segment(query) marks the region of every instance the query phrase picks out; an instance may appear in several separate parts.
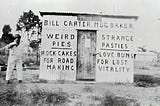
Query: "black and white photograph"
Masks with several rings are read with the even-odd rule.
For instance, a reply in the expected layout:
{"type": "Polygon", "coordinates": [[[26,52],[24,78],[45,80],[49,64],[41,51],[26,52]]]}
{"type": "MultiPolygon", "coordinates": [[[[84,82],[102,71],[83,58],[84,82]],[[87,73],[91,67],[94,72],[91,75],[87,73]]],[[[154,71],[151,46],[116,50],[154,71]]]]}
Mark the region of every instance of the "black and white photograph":
{"type": "Polygon", "coordinates": [[[2,0],[0,8],[0,90],[0,106],[160,106],[160,23],[160,0],[2,0]]]}

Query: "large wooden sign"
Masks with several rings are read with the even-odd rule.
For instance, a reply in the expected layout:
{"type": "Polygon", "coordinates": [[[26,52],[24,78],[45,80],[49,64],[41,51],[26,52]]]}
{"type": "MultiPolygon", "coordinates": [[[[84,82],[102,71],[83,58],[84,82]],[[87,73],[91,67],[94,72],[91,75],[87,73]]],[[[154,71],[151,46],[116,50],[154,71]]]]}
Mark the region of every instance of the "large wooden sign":
{"type": "Polygon", "coordinates": [[[135,30],[134,22],[135,20],[119,18],[113,18],[99,17],[94,18],[93,15],[90,19],[87,15],[87,19],[83,16],[67,16],[51,15],[47,15],[43,17],[43,23],[41,55],[40,78],[51,80],[74,80],[72,81],[79,80],[93,80],[99,82],[129,82],[129,83],[133,82],[134,62],[133,64],[134,55],[133,51],[134,45],[133,47],[134,37],[134,28],[135,30]]]}
{"type": "Polygon", "coordinates": [[[107,32],[105,31],[98,34],[100,34],[99,40],[100,43],[101,44],[97,45],[97,49],[98,53],[97,58],[97,81],[104,82],[102,81],[113,82],[133,82],[134,63],[133,58],[134,60],[134,53],[130,50],[134,47],[132,46],[133,38],[133,33],[125,32],[107,32]]]}
{"type": "MultiPolygon", "coordinates": [[[[130,28],[127,28],[123,27],[122,29],[118,29],[114,28],[113,30],[107,30],[99,31],[99,33],[97,35],[97,42],[99,42],[97,46],[97,58],[96,65],[97,63],[96,72],[96,81],[101,82],[122,82],[131,83],[133,82],[134,70],[134,44],[134,22],[130,20],[116,19],[114,20],[108,20],[116,23],[118,22],[123,23],[123,25],[130,23],[130,28]]],[[[108,19],[103,19],[106,20],[108,19]]]]}
{"type": "MultiPolygon", "coordinates": [[[[75,30],[67,30],[61,26],[59,25],[58,21],[55,21],[55,23],[46,22],[46,20],[44,20],[43,29],[42,41],[41,52],[40,78],[50,80],[76,80],[76,60],[77,44],[76,46],[77,40],[77,34],[75,30]],[[54,25],[51,27],[48,25],[50,24],[54,25]]],[[[52,19],[47,19],[50,20],[54,20],[55,17],[48,17],[52,19]]]]}

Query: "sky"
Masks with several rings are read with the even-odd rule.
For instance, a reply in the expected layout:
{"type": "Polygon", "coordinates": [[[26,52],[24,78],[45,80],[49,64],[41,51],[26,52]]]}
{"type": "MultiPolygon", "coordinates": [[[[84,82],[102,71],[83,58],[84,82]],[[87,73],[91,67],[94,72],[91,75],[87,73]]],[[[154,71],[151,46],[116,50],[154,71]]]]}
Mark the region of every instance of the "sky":
{"type": "Polygon", "coordinates": [[[160,0],[1,0],[0,9],[0,35],[2,35],[2,29],[5,24],[9,24],[12,28],[12,32],[14,35],[16,27],[16,24],[20,15],[22,15],[24,11],[27,12],[31,10],[37,15],[39,15],[39,11],[63,12],[74,12],[78,13],[79,12],[100,14],[98,13],[102,12],[102,14],[111,15],[121,15],[138,16],[139,18],[136,23],[135,40],[135,45],[140,46],[147,46],[145,47],[152,50],[156,50],[160,51],[160,0]]]}

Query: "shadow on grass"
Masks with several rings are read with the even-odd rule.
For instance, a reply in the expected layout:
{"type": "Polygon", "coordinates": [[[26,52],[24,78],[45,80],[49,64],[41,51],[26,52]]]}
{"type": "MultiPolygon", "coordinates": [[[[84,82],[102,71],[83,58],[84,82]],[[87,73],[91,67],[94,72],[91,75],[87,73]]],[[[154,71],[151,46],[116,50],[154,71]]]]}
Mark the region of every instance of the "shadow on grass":
{"type": "Polygon", "coordinates": [[[134,80],[135,86],[140,87],[152,87],[159,86],[160,84],[160,78],[159,77],[155,77],[150,75],[141,75],[135,74],[134,76],[134,80]]]}
{"type": "Polygon", "coordinates": [[[0,106],[10,106],[19,105],[23,105],[24,102],[25,104],[25,97],[24,99],[25,92],[21,93],[16,90],[15,89],[15,85],[8,85],[10,86],[5,86],[1,87],[0,94],[0,106]]]}
{"type": "Polygon", "coordinates": [[[31,93],[29,94],[29,98],[30,96],[32,101],[31,102],[31,103],[36,104],[42,104],[40,105],[47,104],[51,104],[63,106],[63,105],[65,106],[66,103],[70,101],[68,97],[68,94],[62,91],[63,90],[52,91],[45,89],[39,88],[38,88],[31,90],[31,93]]]}
{"type": "Polygon", "coordinates": [[[31,92],[26,92],[25,90],[21,92],[20,93],[18,89],[16,89],[16,85],[14,84],[10,84],[12,85],[9,85],[1,87],[0,92],[0,106],[45,106],[43,105],[48,106],[66,106],[68,102],[70,102],[69,98],[67,93],[66,93],[61,90],[53,91],[45,89],[39,88],[34,89],[32,90],[31,88],[31,92]]]}
{"type": "Polygon", "coordinates": [[[101,104],[99,105],[102,106],[140,106],[140,105],[136,100],[132,99],[125,98],[123,97],[119,97],[112,94],[108,94],[106,93],[102,100],[101,104]]]}

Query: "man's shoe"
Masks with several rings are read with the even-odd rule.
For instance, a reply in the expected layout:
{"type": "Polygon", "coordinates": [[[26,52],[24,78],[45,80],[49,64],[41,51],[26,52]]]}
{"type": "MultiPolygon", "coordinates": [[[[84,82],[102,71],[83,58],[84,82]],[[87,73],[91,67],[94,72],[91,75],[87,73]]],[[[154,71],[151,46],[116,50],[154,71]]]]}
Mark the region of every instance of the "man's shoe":
{"type": "Polygon", "coordinates": [[[22,80],[19,80],[18,83],[22,83],[22,80]]]}

